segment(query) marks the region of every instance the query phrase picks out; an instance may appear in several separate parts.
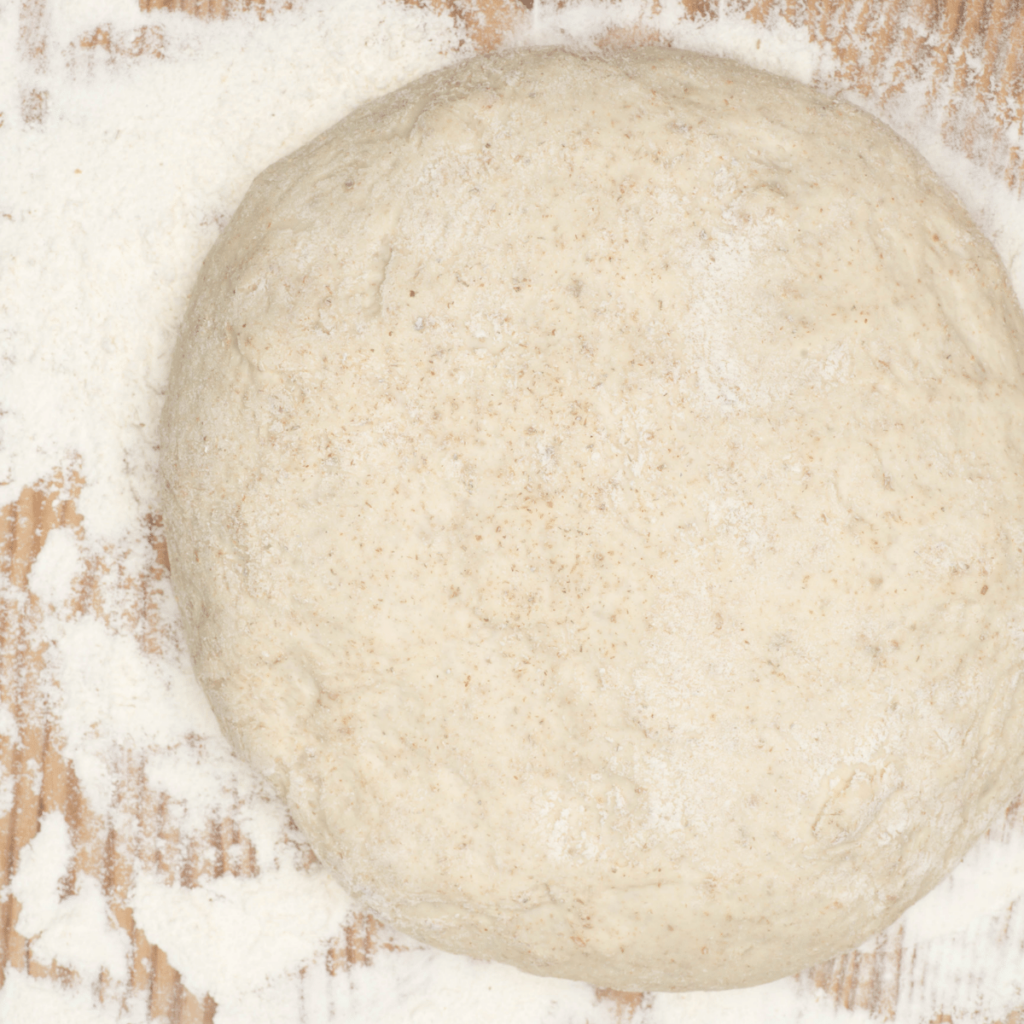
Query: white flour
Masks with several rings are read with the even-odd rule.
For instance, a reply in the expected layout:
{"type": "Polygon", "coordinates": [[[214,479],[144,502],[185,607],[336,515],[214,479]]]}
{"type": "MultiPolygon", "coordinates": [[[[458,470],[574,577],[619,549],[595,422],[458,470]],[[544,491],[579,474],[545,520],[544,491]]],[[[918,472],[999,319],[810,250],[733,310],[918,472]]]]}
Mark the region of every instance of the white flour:
{"type": "MultiPolygon", "coordinates": [[[[454,59],[459,36],[446,19],[382,0],[351,0],[211,24],[171,13],[143,14],[128,0],[50,3],[27,44],[21,5],[0,5],[0,506],[58,477],[65,497],[73,496],[83,523],[50,531],[24,590],[0,576],[0,598],[20,611],[32,646],[46,650],[30,713],[54,721],[90,812],[116,829],[132,872],[130,904],[149,941],[161,946],[191,992],[215,997],[218,1024],[273,1022],[611,1022],[627,1018],[587,986],[526,976],[510,969],[417,948],[379,949],[372,964],[328,973],[324,949],[343,935],[351,904],[325,872],[305,867],[304,847],[265,788],[231,755],[191,674],[176,632],[176,610],[166,586],[149,591],[156,638],[137,625],[138,588],[154,558],[145,517],[155,510],[156,429],[171,345],[200,261],[257,171],[325,129],[357,104],[454,59]],[[178,862],[157,873],[142,854],[160,841],[140,834],[132,796],[121,791],[128,766],[143,762],[148,791],[163,796],[171,823],[202,861],[214,822],[235,821],[243,837],[229,853],[230,874],[184,879],[178,862]],[[76,44],[102,25],[115,55],[76,44]],[[75,611],[76,592],[96,576],[96,600],[75,611]],[[163,55],[131,54],[136,39],[163,55]],[[26,124],[21,113],[38,109],[46,116],[26,124]]],[[[7,892],[23,906],[16,928],[30,942],[34,958],[75,972],[66,985],[9,969],[0,993],[0,1022],[144,1022],[147,1003],[129,984],[130,944],[108,907],[98,878],[73,860],[72,830],[52,811],[21,854],[7,892]]],[[[1003,935],[1009,904],[1024,892],[1024,835],[1010,831],[978,846],[954,875],[901,921],[905,946],[917,945],[916,965],[939,950],[953,980],[970,957],[971,988],[922,979],[894,1009],[899,1022],[931,1021],[942,1015],[992,1022],[1024,1003],[1024,973],[1016,961],[1024,935],[1003,935]]],[[[910,94],[884,113],[957,189],[1006,262],[1019,295],[1024,295],[1024,204],[988,174],[946,148],[923,96],[910,94]]],[[[668,3],[648,23],[680,46],[714,52],[831,88],[837,63],[800,31],[781,24],[766,31],[732,16],[698,29],[668,3]]],[[[833,1009],[833,997],[789,979],[753,991],[650,996],[631,1018],[638,1022],[856,1021],[867,1014],[833,1009]]],[[[639,22],[644,8],[627,0],[608,9],[579,5],[556,13],[537,1],[517,42],[547,43],[596,37],[610,27],[639,22]]],[[[0,704],[0,751],[18,740],[19,720],[0,704]]],[[[0,814],[13,805],[13,780],[0,777],[0,814]]]]}

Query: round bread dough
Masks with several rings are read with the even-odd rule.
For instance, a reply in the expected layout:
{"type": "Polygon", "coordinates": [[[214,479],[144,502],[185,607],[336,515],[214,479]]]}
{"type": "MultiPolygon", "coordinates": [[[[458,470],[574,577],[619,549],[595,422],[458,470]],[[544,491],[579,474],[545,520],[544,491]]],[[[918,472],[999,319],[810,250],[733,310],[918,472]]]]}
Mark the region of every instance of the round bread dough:
{"type": "Polygon", "coordinates": [[[1024,783],[1024,407],[1021,314],[996,254],[915,152],[869,115],[808,88],[725,61],[645,47],[591,56],[545,48],[468,60],[367,104],[258,178],[204,264],[175,353],[162,430],[165,514],[175,585],[197,674],[233,746],[274,781],[318,855],[370,911],[434,946],[619,989],[707,989],[763,983],[860,943],[938,882],[1024,783]]]}

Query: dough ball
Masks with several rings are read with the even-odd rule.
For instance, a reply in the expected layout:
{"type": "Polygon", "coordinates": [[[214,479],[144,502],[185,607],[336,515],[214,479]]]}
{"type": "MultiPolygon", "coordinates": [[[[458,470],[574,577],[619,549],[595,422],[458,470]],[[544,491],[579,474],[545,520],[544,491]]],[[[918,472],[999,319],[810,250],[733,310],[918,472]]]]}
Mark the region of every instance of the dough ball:
{"type": "Polygon", "coordinates": [[[720,60],[653,47],[593,56],[537,49],[466,61],[369,103],[258,178],[204,264],[176,349],[163,424],[164,500],[174,582],[196,671],[233,746],[273,780],[318,855],[372,912],[434,946],[618,989],[706,989],[764,983],[861,943],[939,881],[1024,783],[1024,402],[1021,353],[1024,321],[996,254],[914,151],[867,114],[805,87],[720,60]]]}

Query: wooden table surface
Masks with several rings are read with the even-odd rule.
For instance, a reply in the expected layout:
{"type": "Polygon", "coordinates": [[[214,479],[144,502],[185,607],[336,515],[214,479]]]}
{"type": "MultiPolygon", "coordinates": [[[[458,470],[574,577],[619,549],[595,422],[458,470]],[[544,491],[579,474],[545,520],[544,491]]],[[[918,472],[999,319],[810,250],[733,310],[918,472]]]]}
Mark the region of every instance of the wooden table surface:
{"type": "MultiPolygon", "coordinates": [[[[0,733],[0,777],[14,778],[14,805],[0,821],[0,979],[11,970],[68,981],[66,969],[33,956],[32,942],[18,930],[19,902],[5,890],[17,868],[20,850],[36,836],[42,814],[55,809],[65,817],[74,844],[74,880],[88,874],[100,881],[117,925],[131,942],[131,987],[148,1001],[150,1019],[182,1024],[215,1021],[217,1004],[206,992],[186,990],[173,963],[135,924],[130,889],[134,864],[145,864],[180,884],[225,872],[251,876],[258,872],[251,859],[228,858],[223,851],[243,837],[233,821],[210,821],[205,851],[180,840],[159,793],[146,787],[143,763],[126,760],[119,788],[116,829],[111,808],[88,805],[63,750],[59,730],[35,693],[46,653],[35,632],[41,609],[28,587],[30,569],[54,527],[83,530],[75,499],[82,485],[73,465],[62,465],[0,510],[0,569],[12,586],[0,601],[0,702],[14,714],[20,738],[14,743],[0,733]]],[[[980,103],[1004,127],[1020,116],[1024,97],[1024,8],[1020,0],[916,0],[867,4],[856,0],[755,0],[746,11],[753,21],[779,15],[808,29],[812,41],[833,41],[845,81],[867,93],[875,66],[887,66],[890,92],[912,79],[957,85],[957,100],[945,111],[949,137],[1019,192],[1024,188],[1024,137],[1011,144],[974,117],[980,103]],[[914,33],[907,28],[911,16],[931,31],[914,33]]],[[[893,1020],[911,985],[928,985],[929,978],[951,969],[947,962],[926,963],[922,951],[904,947],[901,931],[895,928],[875,953],[850,953],[803,973],[802,984],[827,994],[834,1007],[861,1008],[878,1020],[893,1020]]],[[[139,0],[140,9],[154,20],[122,33],[103,23],[81,34],[75,46],[116,60],[162,53],[161,11],[174,10],[209,21],[249,9],[274,18],[259,0],[139,0]]],[[[518,19],[531,16],[532,0],[427,0],[436,10],[448,9],[482,49],[492,48],[518,19]]],[[[154,594],[167,587],[168,564],[159,517],[151,514],[145,524],[150,543],[149,565],[125,584],[137,592],[137,635],[156,652],[166,640],[154,608],[154,594]]],[[[373,960],[381,925],[368,916],[355,916],[318,963],[307,968],[334,973],[373,960]]],[[[54,58],[47,45],[47,0],[17,0],[18,55],[27,77],[54,58]]],[[[44,89],[24,88],[18,109],[4,115],[45,126],[50,100],[44,89]]],[[[642,994],[599,992],[623,1024],[643,1017],[642,994]]],[[[89,607],[95,589],[115,567],[96,561],[79,584],[76,600],[89,607]]],[[[963,1007],[951,1007],[924,1024],[953,1024],[971,1015],[969,982],[963,1007]]],[[[1019,801],[997,827],[1014,834],[1024,830],[1024,811],[1019,801]]],[[[1021,900],[1005,907],[1005,935],[1020,934],[1021,900]]],[[[694,16],[713,17],[716,6],[709,0],[689,0],[694,16]]],[[[997,1023],[1024,1023],[1024,1003],[997,1023]]],[[[955,969],[970,974],[970,957],[959,959],[955,969]]],[[[1008,953],[1019,958],[1024,983],[1024,950],[1008,953]]]]}

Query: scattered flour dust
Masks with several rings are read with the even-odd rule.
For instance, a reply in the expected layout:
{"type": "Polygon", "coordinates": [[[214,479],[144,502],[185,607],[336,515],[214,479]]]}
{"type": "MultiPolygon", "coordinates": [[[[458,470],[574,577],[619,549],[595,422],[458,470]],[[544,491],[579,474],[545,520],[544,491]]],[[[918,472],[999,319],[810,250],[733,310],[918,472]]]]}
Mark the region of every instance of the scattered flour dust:
{"type": "MultiPolygon", "coordinates": [[[[147,592],[162,643],[142,633],[137,612],[138,585],[153,561],[147,518],[156,510],[157,422],[175,331],[201,260],[258,170],[312,138],[359,103],[473,51],[448,18],[391,0],[295,3],[260,20],[246,14],[218,24],[167,12],[142,13],[132,0],[81,0],[40,5],[29,44],[20,4],[0,7],[0,506],[16,501],[24,488],[54,486],[74,502],[82,523],[51,530],[23,588],[0,575],[0,599],[28,625],[30,647],[46,651],[29,709],[55,724],[87,807],[125,840],[126,900],[147,940],[160,946],[190,992],[214,997],[218,1024],[357,1022],[611,1024],[630,1014],[584,985],[523,975],[510,968],[435,952],[384,932],[372,964],[331,972],[325,953],[354,921],[352,904],[330,877],[309,862],[305,847],[266,788],[230,753],[190,672],[176,629],[176,611],[166,586],[147,592]],[[187,884],[174,862],[157,871],[160,838],[139,834],[137,811],[121,791],[126,767],[135,763],[198,866],[187,884]],[[212,824],[231,821],[239,832],[222,874],[203,860],[212,824]],[[74,600],[90,573],[97,596],[83,607],[74,600]]],[[[61,982],[8,967],[0,995],[0,1021],[38,1024],[147,1022],[148,1004],[130,985],[131,944],[96,876],[76,862],[73,832],[62,814],[50,811],[21,853],[6,891],[21,907],[15,926],[38,963],[61,967],[61,982]]],[[[919,966],[935,953],[950,965],[948,986],[908,969],[894,1015],[900,1023],[944,1019],[994,1021],[1024,1003],[1021,922],[1006,910],[1024,891],[1024,835],[1009,829],[976,847],[955,874],[896,925],[919,966]],[[956,968],[970,951],[969,989],[956,968]]],[[[537,0],[513,39],[516,44],[590,41],[622,25],[643,25],[682,47],[717,53],[841,92],[831,54],[785,23],[763,28],[729,12],[703,25],[687,21],[675,3],[574,4],[556,11],[537,0]]],[[[989,232],[1024,296],[1024,204],[991,176],[944,146],[926,97],[908,90],[898,104],[875,109],[922,150],[989,232]]],[[[751,991],[647,996],[631,1013],[636,1024],[867,1021],[810,985],[789,978],[751,991]]],[[[19,719],[0,703],[0,752],[19,743],[19,719]]],[[[0,777],[0,816],[13,807],[15,779],[0,777]]],[[[39,788],[39,767],[31,765],[20,785],[39,788]]],[[[885,935],[863,948],[885,948],[885,935]]]]}

